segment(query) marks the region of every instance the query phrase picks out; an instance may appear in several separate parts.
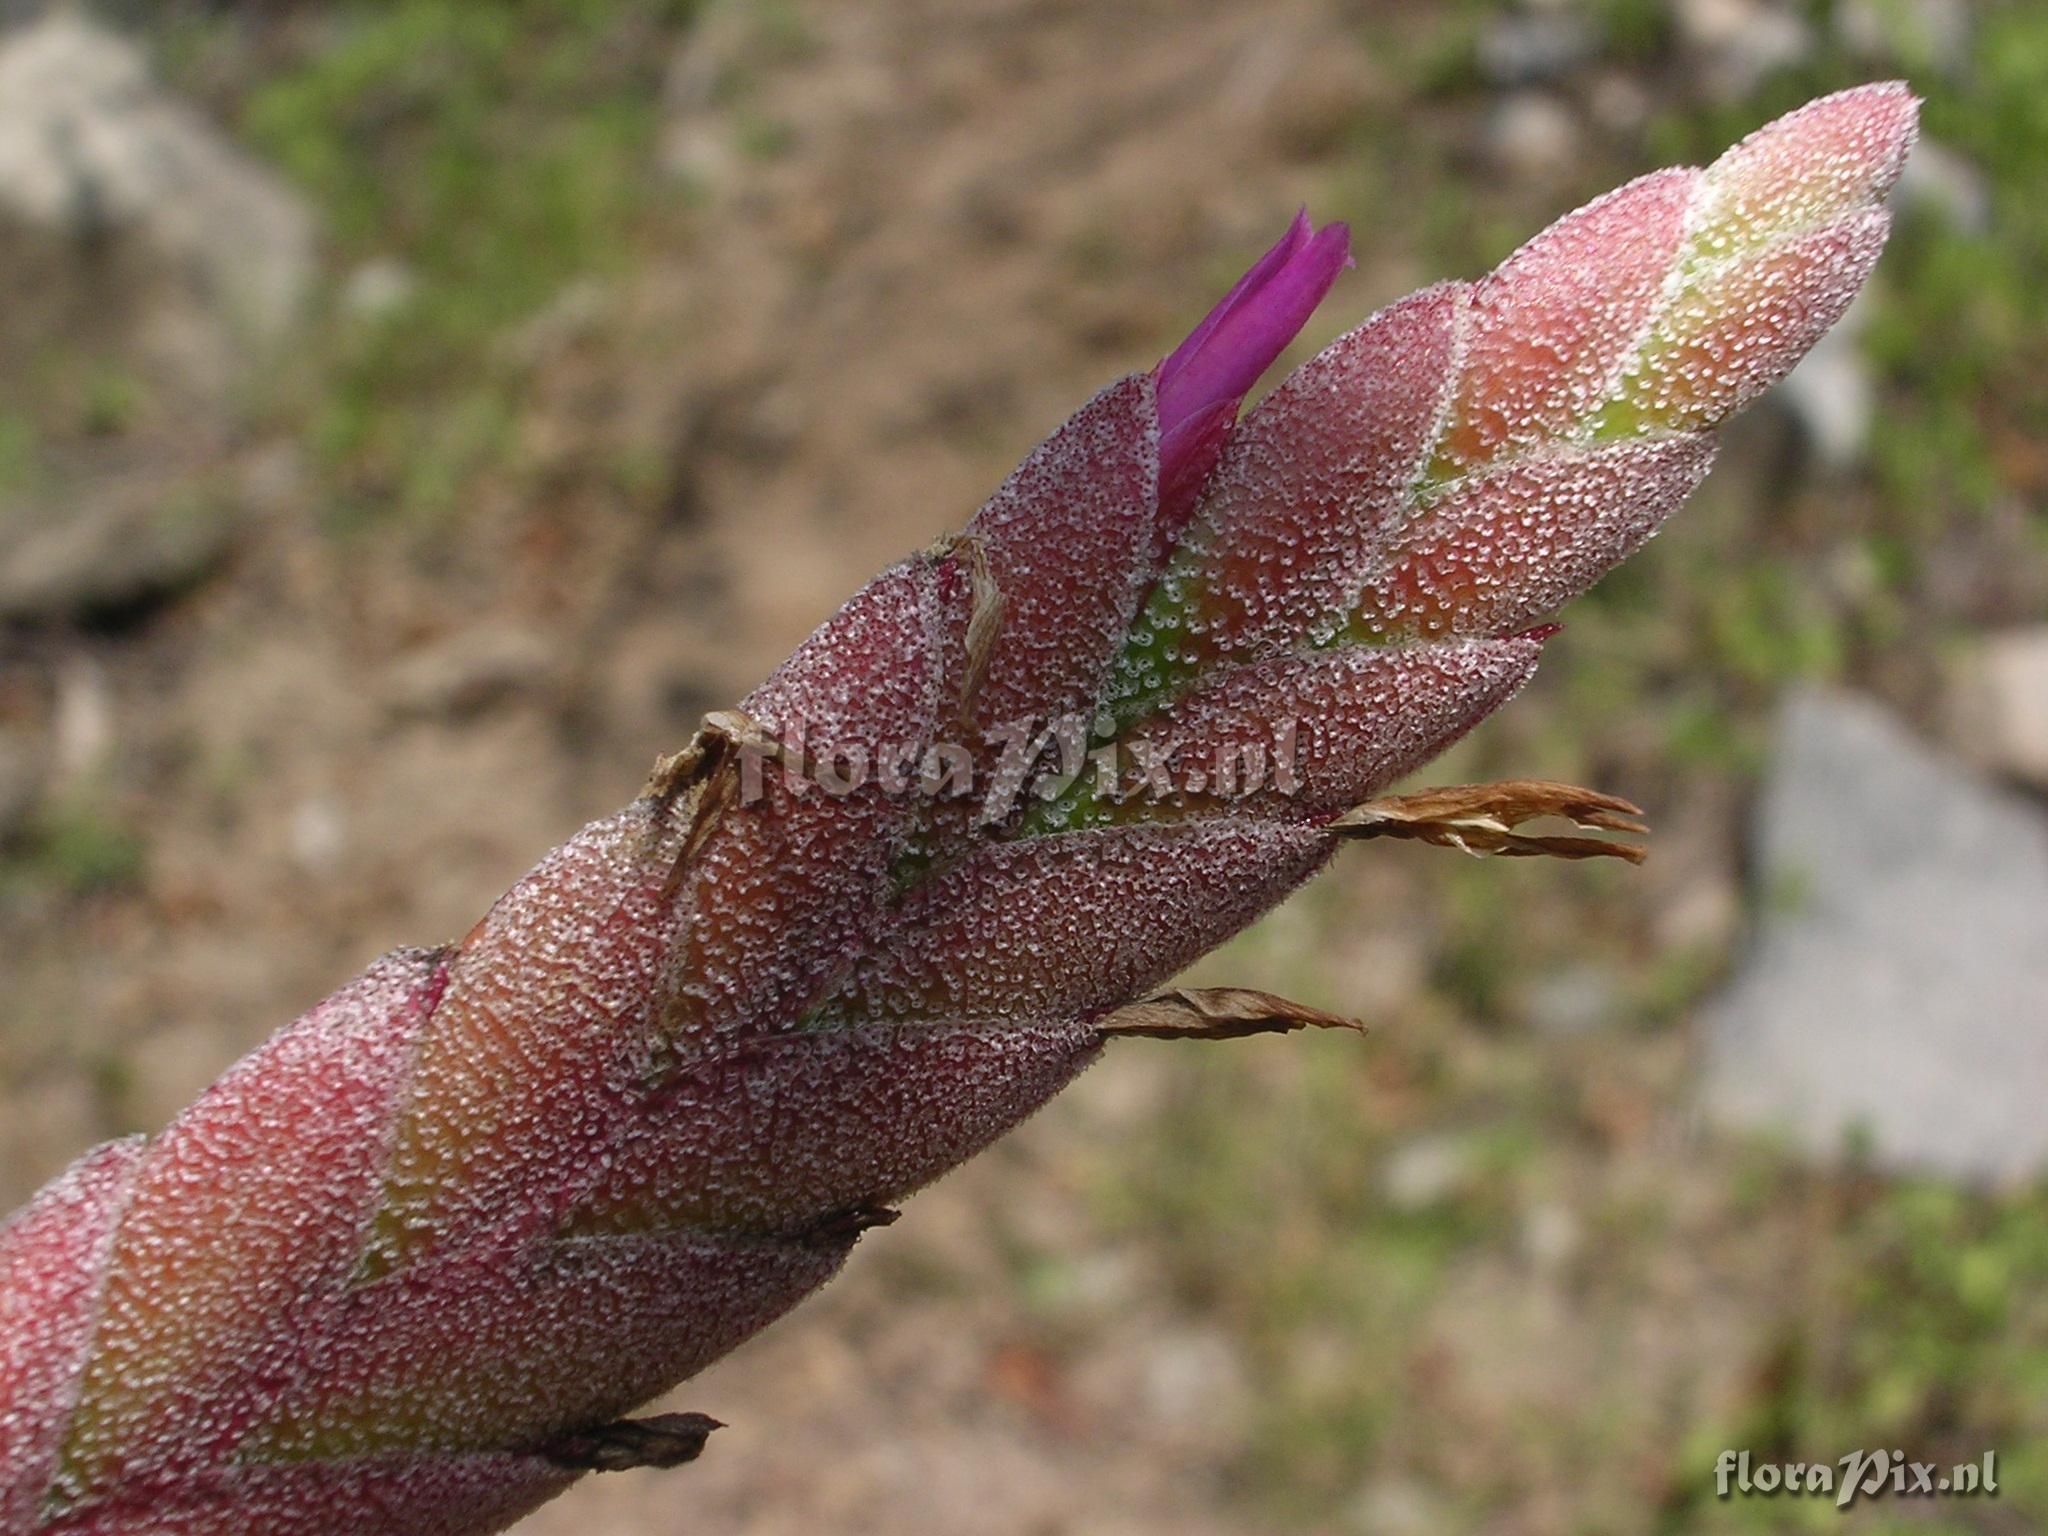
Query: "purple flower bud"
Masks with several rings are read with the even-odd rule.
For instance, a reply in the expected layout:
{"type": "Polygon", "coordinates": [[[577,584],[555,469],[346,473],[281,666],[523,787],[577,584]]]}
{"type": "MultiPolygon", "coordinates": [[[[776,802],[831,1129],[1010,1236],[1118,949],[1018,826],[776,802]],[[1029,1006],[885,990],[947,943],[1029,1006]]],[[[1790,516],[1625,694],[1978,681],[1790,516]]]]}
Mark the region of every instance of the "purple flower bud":
{"type": "Polygon", "coordinates": [[[1331,287],[1339,271],[1350,265],[1348,226],[1335,222],[1315,231],[1304,209],[1277,243],[1263,255],[1155,371],[1161,446],[1161,486],[1168,491],[1186,480],[1185,471],[1206,443],[1212,455],[1221,438],[1218,426],[1234,417],[1237,402],[1291,341],[1331,287]]]}

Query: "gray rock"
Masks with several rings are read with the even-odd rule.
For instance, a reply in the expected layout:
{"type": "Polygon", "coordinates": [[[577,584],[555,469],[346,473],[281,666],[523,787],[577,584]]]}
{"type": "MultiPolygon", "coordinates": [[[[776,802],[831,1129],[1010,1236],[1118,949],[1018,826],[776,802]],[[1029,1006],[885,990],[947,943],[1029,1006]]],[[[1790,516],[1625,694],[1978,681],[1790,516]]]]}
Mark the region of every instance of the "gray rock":
{"type": "Polygon", "coordinates": [[[0,36],[0,217],[67,247],[135,247],[178,280],[184,303],[241,343],[278,341],[297,317],[315,269],[315,223],[303,202],[273,174],[240,151],[203,116],[156,84],[141,53],[125,39],[62,7],[44,19],[0,36]]]}
{"type": "Polygon", "coordinates": [[[1230,1336],[1212,1329],[1175,1329],[1151,1340],[1145,1350],[1143,1381],[1145,1406],[1156,1425],[1177,1440],[1202,1439],[1219,1433],[1229,1436],[1250,1398],[1248,1374],[1230,1336]]]}
{"type": "Polygon", "coordinates": [[[105,663],[81,647],[64,656],[56,670],[54,707],[50,727],[50,790],[59,796],[87,795],[113,759],[120,743],[119,708],[105,663]]]}
{"type": "Polygon", "coordinates": [[[1387,1473],[1366,1481],[1353,1498],[1342,1528],[1354,1536],[1436,1536],[1445,1530],[1456,1530],[1456,1513],[1449,1499],[1422,1481],[1399,1473],[1387,1473]]]}
{"type": "Polygon", "coordinates": [[[534,632],[508,625],[486,626],[460,631],[409,656],[393,670],[389,695],[392,710],[400,716],[461,718],[482,713],[539,684],[549,669],[551,657],[547,643],[534,632]]]}
{"type": "Polygon", "coordinates": [[[1537,978],[1526,988],[1524,1007],[1529,1025],[1538,1032],[1553,1038],[1573,1038],[1596,1031],[1613,1021],[1621,1002],[1611,968],[1588,963],[1563,967],[1537,978]]]}
{"type": "Polygon", "coordinates": [[[1649,120],[1656,106],[1649,92],[1639,80],[1622,71],[1611,71],[1594,80],[1584,95],[1591,116],[1603,129],[1616,134],[1640,133],[1649,120]]]}
{"type": "Polygon", "coordinates": [[[1585,1233],[1583,1224],[1570,1206],[1558,1201],[1537,1201],[1522,1211],[1517,1234],[1519,1250],[1532,1270],[1545,1277],[1555,1277],[1567,1270],[1583,1249],[1585,1233]]]}
{"type": "Polygon", "coordinates": [[[1723,101],[1745,98],[1774,74],[1808,63],[1817,45],[1811,26],[1788,7],[1761,0],[1679,0],[1674,11],[1680,36],[1695,60],[1708,93],[1723,101]]]}
{"type": "Polygon", "coordinates": [[[1426,1483],[1411,1477],[1394,1474],[1374,1477],[1358,1490],[1347,1513],[1345,1530],[1361,1536],[1431,1536],[1454,1527],[1454,1510],[1448,1499],[1426,1483]]]}
{"type": "Polygon", "coordinates": [[[1876,388],[1860,342],[1867,307],[1861,295],[1839,323],[1822,336],[1772,394],[1776,408],[1790,416],[1817,464],[1836,473],[1855,468],[1865,460],[1875,419],[1876,388]]]}
{"type": "Polygon", "coordinates": [[[339,296],[340,309],[354,318],[369,322],[381,321],[404,309],[416,295],[418,284],[412,269],[396,258],[386,256],[370,259],[355,269],[342,286],[339,296]]]}
{"type": "Polygon", "coordinates": [[[1981,236],[1989,232],[1992,220],[1991,192],[1984,173],[1970,160],[1958,152],[1922,136],[1907,161],[1896,192],[1896,200],[1904,209],[1926,213],[1943,221],[1960,233],[1981,236]]]}
{"type": "Polygon", "coordinates": [[[680,181],[709,190],[723,188],[738,177],[743,161],[728,114],[720,106],[731,83],[742,75],[749,57],[758,45],[755,33],[758,22],[751,7],[728,0],[714,0],[704,7],[672,59],[664,91],[666,124],[658,156],[665,171],[680,181]]]}
{"type": "Polygon", "coordinates": [[[1551,96],[1532,90],[1516,92],[1502,100],[1491,110],[1484,128],[1484,145],[1487,158],[1504,171],[1519,176],[1557,176],[1569,171],[1579,158],[1581,137],[1578,123],[1570,109],[1551,96]]]}
{"type": "Polygon", "coordinates": [[[1787,702],[1757,832],[1764,911],[1754,948],[1733,984],[1707,1011],[1703,1102],[1709,1118],[1727,1127],[1778,1130],[1811,1156],[1829,1158],[1859,1138],[1879,1165],[1984,1180],[2025,1178],[2048,1162],[2048,824],[2030,807],[1928,751],[1880,708],[1839,694],[1808,692],[1787,702]]]}
{"type": "Polygon", "coordinates": [[[1965,662],[1954,709],[1957,732],[1971,756],[1987,768],[2048,791],[2048,624],[2003,632],[1989,637],[1965,662]]]}
{"type": "Polygon", "coordinates": [[[292,859],[305,873],[319,877],[332,876],[340,870],[348,841],[347,807],[344,801],[332,794],[316,793],[304,797],[293,807],[287,825],[289,851],[292,859]]]}
{"type": "Polygon", "coordinates": [[[1510,13],[1496,17],[1483,30],[1477,42],[1477,61],[1481,75],[1492,85],[1512,87],[1554,81],[1594,56],[1598,41],[1587,17],[1572,10],[1548,9],[1518,14],[1510,13]]]}
{"type": "Polygon", "coordinates": [[[160,485],[144,474],[96,485],[76,504],[58,500],[36,508],[8,507],[0,531],[0,622],[39,624],[92,623],[131,616],[196,585],[220,565],[230,550],[237,522],[235,510],[218,499],[193,493],[166,498],[160,485]]]}
{"type": "Polygon", "coordinates": [[[1420,1211],[1449,1202],[1471,1181],[1474,1171],[1473,1148],[1468,1138],[1452,1133],[1425,1134],[1390,1150],[1379,1175],[1382,1191],[1389,1204],[1402,1211],[1420,1211]]]}

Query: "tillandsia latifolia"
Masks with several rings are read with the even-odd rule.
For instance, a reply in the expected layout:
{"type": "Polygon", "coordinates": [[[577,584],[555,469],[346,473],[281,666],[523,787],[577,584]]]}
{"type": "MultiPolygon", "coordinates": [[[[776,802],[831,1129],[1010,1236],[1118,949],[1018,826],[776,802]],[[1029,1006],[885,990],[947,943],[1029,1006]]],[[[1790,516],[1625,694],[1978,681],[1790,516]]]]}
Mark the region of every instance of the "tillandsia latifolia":
{"type": "Polygon", "coordinates": [[[1898,84],[1834,95],[1761,129],[1710,167],[1653,173],[1563,219],[1480,281],[1444,283],[1394,304],[1330,345],[1242,416],[1240,403],[1348,264],[1345,230],[1299,220],[1168,358],[1106,389],[1036,449],[958,536],[884,571],[736,708],[714,714],[630,805],[555,849],[456,944],[392,953],[241,1061],[163,1132],[91,1151],[0,1229],[0,1533],[497,1531],[592,1470],[690,1460],[714,1425],[699,1414],[626,1417],[806,1297],[901,1197],[966,1159],[1043,1104],[1119,1036],[1215,1037],[1343,1022],[1256,992],[1157,989],[1300,885],[1347,842],[1398,836],[1480,853],[1638,856],[1636,810],[1609,795],[1533,781],[1384,793],[1516,693],[1536,667],[1552,612],[1647,539],[1708,470],[1716,425],[1781,376],[1841,314],[1876,262],[1917,106],[1898,84]],[[1523,829],[1542,816],[1578,824],[1564,836],[1523,829]]]}

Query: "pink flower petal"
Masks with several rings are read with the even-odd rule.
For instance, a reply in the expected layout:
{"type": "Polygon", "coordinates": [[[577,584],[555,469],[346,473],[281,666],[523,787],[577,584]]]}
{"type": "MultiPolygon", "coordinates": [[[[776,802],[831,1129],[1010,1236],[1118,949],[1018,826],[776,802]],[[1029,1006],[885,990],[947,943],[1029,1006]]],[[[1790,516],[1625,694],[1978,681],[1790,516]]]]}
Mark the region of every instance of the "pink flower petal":
{"type": "Polygon", "coordinates": [[[1336,222],[1314,232],[1304,209],[1278,243],[1266,252],[1156,371],[1163,478],[1171,480],[1179,464],[1185,425],[1217,406],[1238,401],[1287,347],[1323,299],[1339,272],[1351,265],[1347,226],[1336,222]]]}

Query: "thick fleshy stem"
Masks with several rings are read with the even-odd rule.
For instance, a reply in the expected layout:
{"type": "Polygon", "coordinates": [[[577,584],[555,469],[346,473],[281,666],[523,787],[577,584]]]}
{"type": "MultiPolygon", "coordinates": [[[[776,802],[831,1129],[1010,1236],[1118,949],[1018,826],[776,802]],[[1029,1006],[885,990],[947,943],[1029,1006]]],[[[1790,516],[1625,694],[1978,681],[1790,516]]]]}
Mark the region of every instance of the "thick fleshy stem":
{"type": "Polygon", "coordinates": [[[809,1295],[897,1202],[1029,1116],[1119,1037],[1214,1039],[1344,1021],[1252,992],[1156,992],[1174,972],[1266,911],[1347,843],[1406,837],[1475,853],[1630,856],[1634,844],[1522,830],[1545,815],[1603,834],[1639,831],[1634,808],[1607,795],[1533,782],[1385,793],[1510,697],[1532,673],[1548,631],[1534,623],[1639,544],[1706,469],[1713,426],[1787,368],[1842,309],[1875,260],[1915,105],[1901,86],[1833,96],[1761,130],[1709,169],[1651,176],[1564,220],[1487,278],[1416,294],[1323,351],[1239,422],[1238,403],[1343,265],[1343,232],[1297,224],[1159,370],[1113,384],[1038,448],[957,539],[898,564],[861,591],[737,709],[717,713],[632,804],[553,851],[456,944],[391,954],[236,1065],[158,1136],[98,1148],[0,1227],[0,1536],[318,1536],[339,1529],[468,1536],[499,1530],[588,1471],[689,1460],[713,1426],[700,1416],[625,1417],[809,1295]],[[974,754],[1043,726],[1108,717],[1120,783],[1075,790],[1027,747],[1014,780],[974,754]],[[966,750],[974,804],[920,794],[918,768],[966,750]]]}

